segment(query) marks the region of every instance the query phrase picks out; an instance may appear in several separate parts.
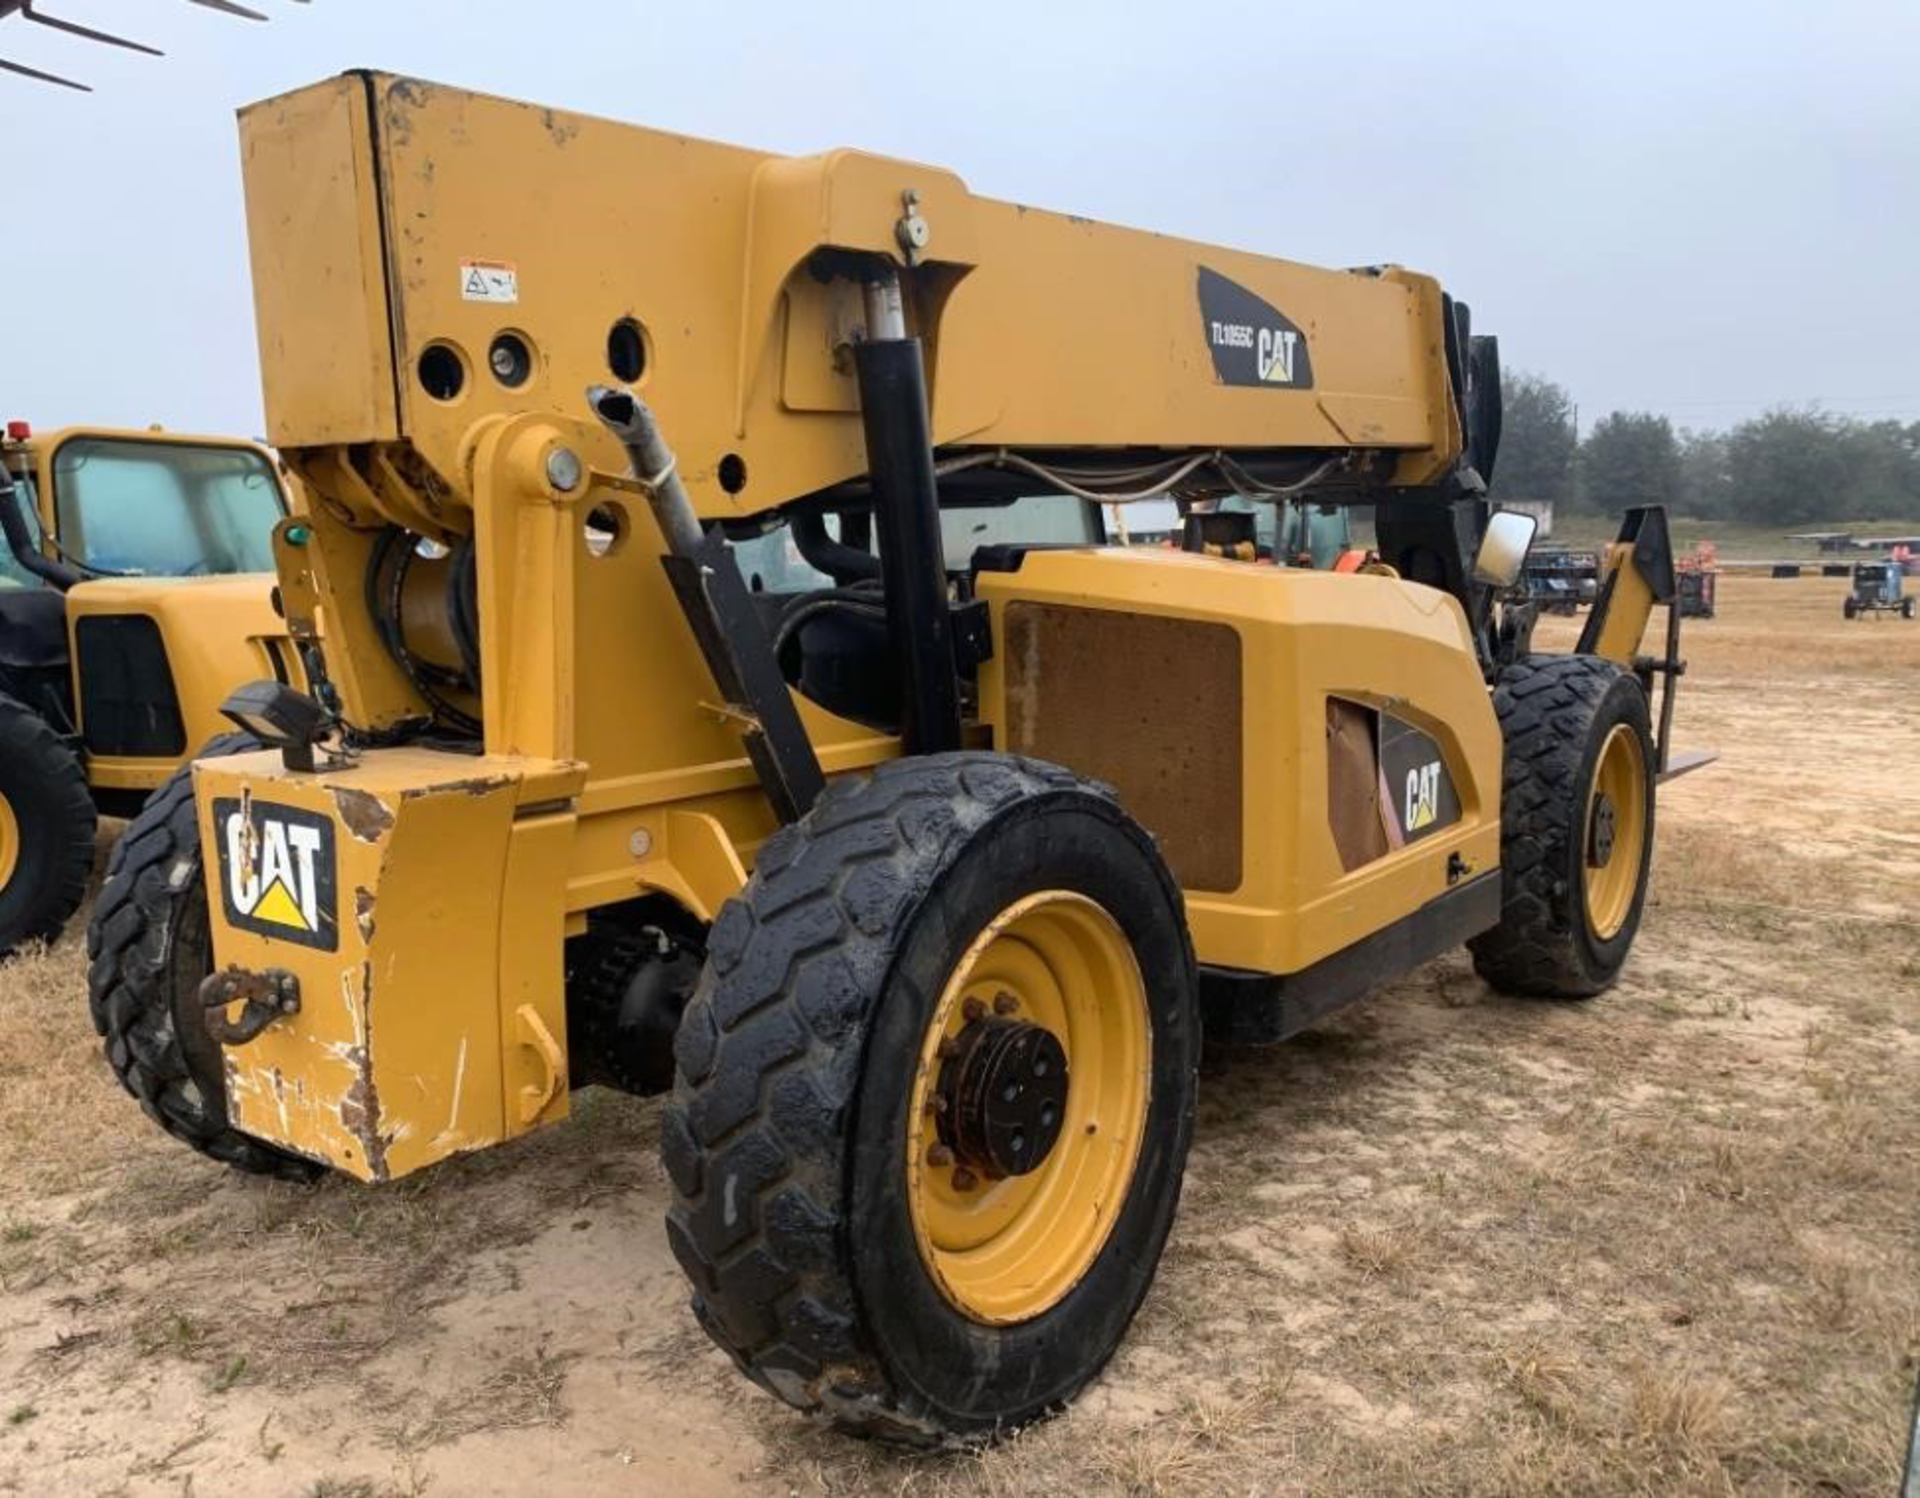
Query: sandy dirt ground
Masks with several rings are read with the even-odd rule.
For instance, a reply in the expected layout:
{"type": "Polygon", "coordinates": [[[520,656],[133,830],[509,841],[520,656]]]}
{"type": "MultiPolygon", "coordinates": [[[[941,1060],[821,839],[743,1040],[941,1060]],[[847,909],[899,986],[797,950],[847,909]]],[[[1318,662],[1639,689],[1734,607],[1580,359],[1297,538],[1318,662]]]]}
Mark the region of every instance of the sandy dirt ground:
{"type": "Polygon", "coordinates": [[[986,1454],[904,1459],[810,1427],[743,1383],[694,1327],[662,1234],[657,1104],[588,1092],[570,1125],[385,1189],[281,1186],[232,1176],[160,1136],[111,1080],[86,1020],[80,936],[0,969],[0,1493],[160,1494],[921,1493],[1889,1492],[1896,1483],[1920,1340],[1920,624],[1840,619],[1840,581],[1723,579],[1721,618],[1690,627],[1679,740],[1724,756],[1664,794],[1652,905],[1622,984],[1590,1005],[1536,1005],[1492,996],[1460,955],[1439,961],[1276,1052],[1232,1054],[1208,1077],[1183,1209],[1152,1297],[1111,1368],[1072,1412],[986,1454]]]}

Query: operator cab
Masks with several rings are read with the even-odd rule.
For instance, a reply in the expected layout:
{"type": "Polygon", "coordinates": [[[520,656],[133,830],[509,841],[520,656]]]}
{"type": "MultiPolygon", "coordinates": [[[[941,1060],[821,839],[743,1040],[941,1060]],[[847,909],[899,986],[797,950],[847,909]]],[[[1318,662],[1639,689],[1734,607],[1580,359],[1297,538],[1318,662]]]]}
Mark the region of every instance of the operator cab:
{"type": "MultiPolygon", "coordinates": [[[[897,664],[885,620],[878,561],[866,515],[833,516],[789,523],[733,545],[740,572],[758,603],[785,677],[806,697],[839,716],[892,732],[899,728],[901,701],[897,664]]],[[[999,503],[944,507],[940,517],[945,567],[956,602],[956,653],[964,692],[970,692],[985,643],[983,616],[976,631],[967,629],[974,582],[982,554],[1006,547],[1098,547],[1109,541],[1099,506],[1066,496],[1030,496],[999,503]]]]}

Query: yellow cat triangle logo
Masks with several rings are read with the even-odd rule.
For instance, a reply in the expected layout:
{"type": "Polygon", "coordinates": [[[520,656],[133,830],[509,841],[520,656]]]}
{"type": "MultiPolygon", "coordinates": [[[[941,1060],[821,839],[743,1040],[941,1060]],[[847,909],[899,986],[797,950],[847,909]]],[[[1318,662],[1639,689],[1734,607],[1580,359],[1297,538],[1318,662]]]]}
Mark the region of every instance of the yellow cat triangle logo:
{"type": "Polygon", "coordinates": [[[311,931],[297,903],[292,897],[283,881],[276,880],[254,907],[252,914],[256,919],[302,931],[311,931]]]}

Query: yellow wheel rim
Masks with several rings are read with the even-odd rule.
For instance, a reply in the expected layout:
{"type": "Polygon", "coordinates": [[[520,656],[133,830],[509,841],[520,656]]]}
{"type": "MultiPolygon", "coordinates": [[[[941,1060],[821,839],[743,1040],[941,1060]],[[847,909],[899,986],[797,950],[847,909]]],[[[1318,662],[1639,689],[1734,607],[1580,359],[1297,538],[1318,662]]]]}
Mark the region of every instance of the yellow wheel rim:
{"type": "Polygon", "coordinates": [[[1646,805],[1647,768],[1640,737],[1628,724],[1613,727],[1603,744],[1588,797],[1582,855],[1587,916],[1590,932],[1601,941],[1617,936],[1629,917],[1638,888],[1647,832],[1645,809],[1646,805]]]}
{"type": "Polygon", "coordinates": [[[20,836],[18,820],[5,794],[0,794],[0,889],[4,889],[11,880],[16,870],[20,848],[20,836]]]}
{"type": "Polygon", "coordinates": [[[1011,904],[974,939],[953,970],[929,1022],[914,1079],[906,1135],[906,1170],[911,1217],[923,1263],[948,1300],[971,1320],[1009,1325],[1036,1317],[1067,1295],[1098,1257],[1129,1190],[1144,1134],[1150,1091],[1151,1031],[1144,981],[1128,939],[1104,908],[1081,894],[1044,890],[1011,904]],[[1064,1050],[1068,1080],[1058,1137],[1035,1169],[994,1179],[943,1143],[940,1114],[950,1098],[941,1077],[969,1027],[993,1017],[1042,1028],[1064,1050]]]}

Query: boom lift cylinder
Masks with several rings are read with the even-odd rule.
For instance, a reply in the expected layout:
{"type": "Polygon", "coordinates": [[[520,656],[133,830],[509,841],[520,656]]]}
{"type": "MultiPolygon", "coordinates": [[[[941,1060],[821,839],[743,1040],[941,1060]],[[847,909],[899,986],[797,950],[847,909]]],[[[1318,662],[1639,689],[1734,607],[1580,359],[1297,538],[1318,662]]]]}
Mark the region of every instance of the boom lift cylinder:
{"type": "Polygon", "coordinates": [[[903,748],[909,753],[934,753],[957,749],[961,742],[960,706],[921,341],[907,336],[898,279],[890,269],[866,287],[867,335],[854,348],[889,632],[904,684],[903,748]]]}

